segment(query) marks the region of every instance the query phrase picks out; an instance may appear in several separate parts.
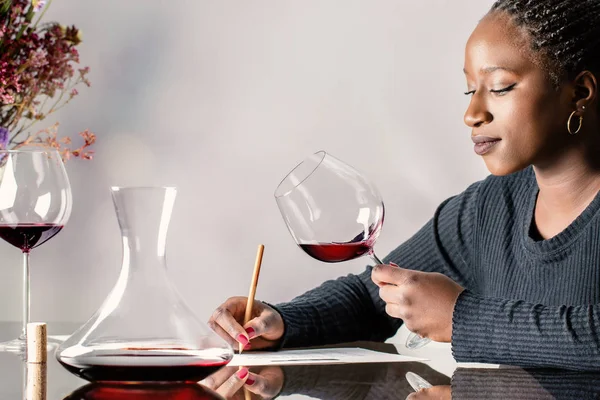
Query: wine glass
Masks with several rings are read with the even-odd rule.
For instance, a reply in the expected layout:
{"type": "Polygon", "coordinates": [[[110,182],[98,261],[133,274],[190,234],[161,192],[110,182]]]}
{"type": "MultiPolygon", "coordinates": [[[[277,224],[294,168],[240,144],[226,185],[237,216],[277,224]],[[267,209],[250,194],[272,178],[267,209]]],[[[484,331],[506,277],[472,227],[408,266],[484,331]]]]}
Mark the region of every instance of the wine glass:
{"type": "MultiPolygon", "coordinates": [[[[381,196],[375,187],[366,177],[349,165],[323,151],[319,151],[308,157],[294,168],[281,182],[275,192],[276,201],[287,226],[296,243],[309,255],[318,260],[330,263],[347,261],[365,255],[369,256],[377,264],[384,264],[375,254],[373,247],[380,233],[384,218],[384,206],[381,196]]],[[[415,349],[426,345],[430,340],[411,333],[405,342],[408,348],[415,349]]]]}
{"type": "Polygon", "coordinates": [[[20,249],[23,256],[23,291],[22,332],[19,338],[0,344],[0,351],[17,353],[22,355],[26,353],[26,329],[30,316],[30,279],[29,258],[31,250],[40,246],[61,231],[70,216],[72,203],[70,184],[60,155],[57,150],[0,150],[0,238],[20,249]]]}

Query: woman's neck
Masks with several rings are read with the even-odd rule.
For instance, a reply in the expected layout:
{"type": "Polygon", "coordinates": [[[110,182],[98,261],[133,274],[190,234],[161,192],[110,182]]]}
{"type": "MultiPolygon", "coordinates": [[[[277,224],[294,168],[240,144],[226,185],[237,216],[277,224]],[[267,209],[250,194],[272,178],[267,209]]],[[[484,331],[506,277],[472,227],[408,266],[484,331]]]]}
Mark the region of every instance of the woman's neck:
{"type": "Polygon", "coordinates": [[[538,200],[538,206],[543,206],[546,211],[566,216],[572,214],[579,215],[592,201],[600,189],[600,168],[585,161],[587,159],[574,151],[555,160],[551,165],[544,167],[534,166],[539,191],[538,200]]]}

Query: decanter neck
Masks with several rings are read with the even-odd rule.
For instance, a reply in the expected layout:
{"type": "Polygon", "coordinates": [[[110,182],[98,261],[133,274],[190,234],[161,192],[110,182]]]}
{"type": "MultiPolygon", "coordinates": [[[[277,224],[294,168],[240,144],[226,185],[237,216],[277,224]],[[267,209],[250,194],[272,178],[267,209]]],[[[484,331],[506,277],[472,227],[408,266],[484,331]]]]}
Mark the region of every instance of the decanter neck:
{"type": "Polygon", "coordinates": [[[175,188],[152,187],[132,187],[128,188],[112,188],[113,199],[123,239],[123,256],[137,261],[147,261],[165,258],[166,236],[176,194],[175,188]]]}

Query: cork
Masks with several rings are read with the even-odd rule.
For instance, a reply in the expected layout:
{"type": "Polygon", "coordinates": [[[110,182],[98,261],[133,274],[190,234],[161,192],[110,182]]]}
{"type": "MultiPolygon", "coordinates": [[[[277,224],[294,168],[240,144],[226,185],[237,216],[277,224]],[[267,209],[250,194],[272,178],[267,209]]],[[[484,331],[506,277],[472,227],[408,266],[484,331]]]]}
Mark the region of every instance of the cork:
{"type": "Polygon", "coordinates": [[[45,323],[29,323],[27,326],[27,363],[45,363],[47,360],[47,328],[45,323]]]}
{"type": "Polygon", "coordinates": [[[47,363],[27,363],[27,371],[26,396],[26,400],[47,400],[47,363]]]}

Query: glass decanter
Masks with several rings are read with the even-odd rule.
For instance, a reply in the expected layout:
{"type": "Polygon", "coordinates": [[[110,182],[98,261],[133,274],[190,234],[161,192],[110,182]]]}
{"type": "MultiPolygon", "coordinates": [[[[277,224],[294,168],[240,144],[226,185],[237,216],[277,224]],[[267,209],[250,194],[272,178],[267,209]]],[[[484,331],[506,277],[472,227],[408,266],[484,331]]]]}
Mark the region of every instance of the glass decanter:
{"type": "Polygon", "coordinates": [[[171,187],[112,187],[112,196],[122,234],[123,258],[120,275],[115,286],[99,310],[80,328],[58,347],[56,354],[57,359],[67,370],[86,380],[94,382],[198,382],[228,363],[233,356],[233,349],[204,323],[198,320],[181,298],[167,274],[165,251],[167,231],[177,190],[171,187]]]}

